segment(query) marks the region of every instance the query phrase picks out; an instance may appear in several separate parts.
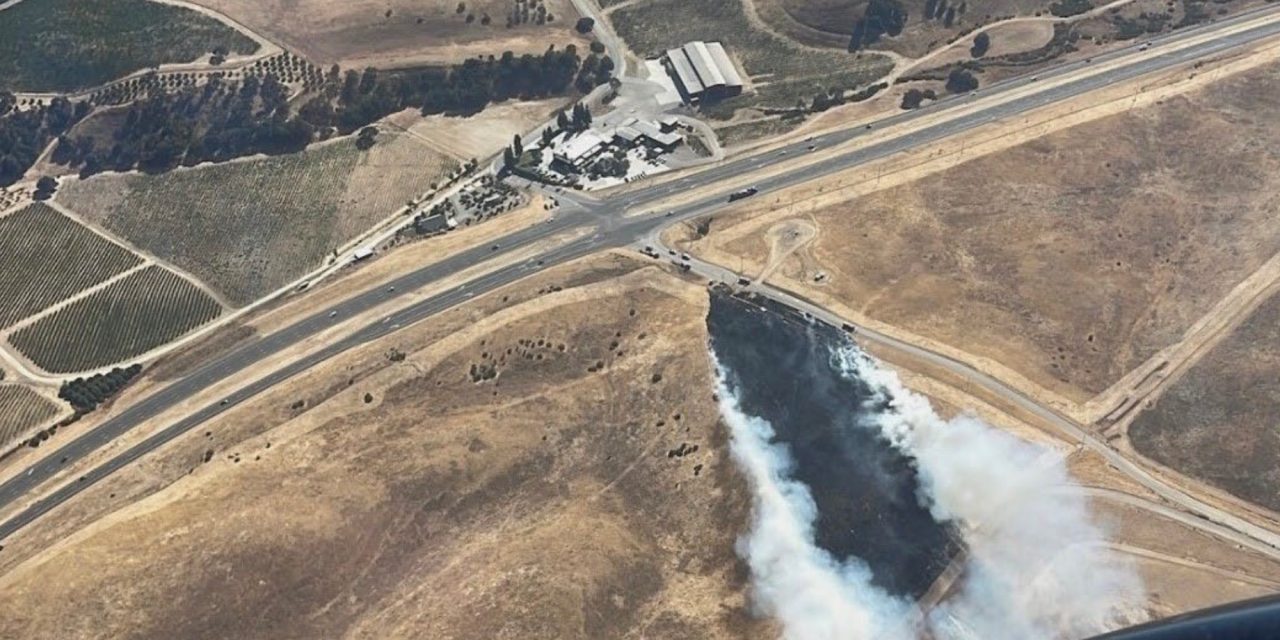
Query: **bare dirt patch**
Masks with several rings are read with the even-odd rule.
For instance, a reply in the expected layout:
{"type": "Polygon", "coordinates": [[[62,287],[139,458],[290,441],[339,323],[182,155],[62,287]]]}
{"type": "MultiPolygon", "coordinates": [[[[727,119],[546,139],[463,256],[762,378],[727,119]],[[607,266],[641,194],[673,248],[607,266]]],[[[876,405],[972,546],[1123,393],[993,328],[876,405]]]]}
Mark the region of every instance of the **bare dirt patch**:
{"type": "Polygon", "coordinates": [[[499,55],[505,51],[540,54],[550,45],[561,47],[574,43],[583,51],[588,41],[573,29],[578,16],[569,0],[539,0],[553,19],[537,24],[537,9],[530,10],[527,22],[506,26],[513,11],[532,5],[532,1],[517,3],[513,0],[471,0],[462,3],[452,0],[356,0],[337,2],[327,0],[195,0],[199,4],[219,11],[318,64],[340,64],[346,67],[380,67],[454,63],[480,55],[499,55]]]}
{"type": "MultiPolygon", "coordinates": [[[[811,212],[821,232],[809,250],[830,279],[823,292],[807,285],[815,275],[797,259],[788,260],[778,272],[785,286],[801,288],[873,318],[999,363],[1061,395],[1083,402],[1162,349],[1179,340],[1184,331],[1235,285],[1280,250],[1280,232],[1273,223],[1279,158],[1273,151],[1277,105],[1266,98],[1280,80],[1280,68],[1270,66],[1230,77],[1195,93],[1058,132],[993,155],[978,158],[917,181],[811,212]]],[[[737,232],[727,224],[716,228],[703,243],[754,265],[764,265],[769,248],[758,232],[737,232]]],[[[803,201],[788,206],[765,199],[752,206],[756,214],[805,208],[803,201]]]]}
{"type": "Polygon", "coordinates": [[[1252,550],[1239,548],[1236,544],[1138,506],[1143,502],[1129,503],[1127,497],[1120,500],[1101,494],[1090,497],[1091,508],[1101,523],[1109,528],[1115,543],[1141,548],[1181,560],[1202,564],[1252,577],[1260,581],[1275,583],[1280,580],[1280,562],[1252,550]]]}
{"type": "Polygon", "coordinates": [[[509,102],[490,105],[479,113],[464,118],[444,115],[421,116],[420,112],[411,110],[390,117],[382,123],[403,130],[439,151],[464,160],[471,158],[482,159],[498,153],[512,142],[513,136],[529,132],[535,127],[551,119],[556,111],[566,105],[566,100],[550,99],[533,101],[509,102]]]}
{"type": "Polygon", "coordinates": [[[705,292],[638,263],[609,255],[542,274],[379,342],[283,386],[210,425],[210,436],[194,432],[66,505],[60,525],[51,519],[13,540],[3,555],[1,635],[34,638],[71,638],[128,635],[139,638],[304,637],[615,637],[630,633],[707,638],[776,637],[776,629],[752,620],[745,605],[745,574],[733,554],[733,540],[748,518],[749,502],[725,449],[726,435],[711,397],[711,372],[704,352],[676,345],[705,343],[705,292]],[[118,510],[57,545],[58,529],[113,502],[118,510]],[[701,444],[697,454],[672,458],[666,452],[684,442],[701,444]],[[159,492],[130,506],[122,498],[149,485],[159,492]]]}

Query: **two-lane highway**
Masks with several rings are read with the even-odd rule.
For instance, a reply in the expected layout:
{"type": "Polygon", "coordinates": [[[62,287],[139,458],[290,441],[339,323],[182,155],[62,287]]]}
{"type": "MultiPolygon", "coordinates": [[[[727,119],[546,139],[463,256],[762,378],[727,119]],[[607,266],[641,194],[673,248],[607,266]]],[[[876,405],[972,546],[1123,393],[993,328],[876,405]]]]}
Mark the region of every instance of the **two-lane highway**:
{"type": "MultiPolygon", "coordinates": [[[[651,208],[674,193],[713,187],[759,168],[791,161],[812,143],[828,149],[865,134],[865,126],[829,133],[767,153],[720,164],[684,178],[623,192],[604,200],[573,196],[551,223],[532,226],[489,243],[412,271],[392,282],[358,294],[283,329],[241,345],[102,422],[0,486],[0,509],[14,506],[69,465],[166,410],[351,317],[498,258],[568,232],[587,230],[584,236],[422,300],[359,329],[248,384],[226,398],[165,427],[79,478],[71,479],[0,524],[0,541],[111,473],[255,395],[341,353],[536,272],[600,250],[623,246],[676,222],[725,208],[729,187],[673,209],[669,216],[651,208]],[[621,216],[629,208],[649,212],[645,215],[621,216]]],[[[937,123],[798,167],[786,168],[756,183],[765,191],[788,187],[900,153],[938,143],[961,132],[1117,83],[1258,41],[1280,33],[1280,20],[1239,30],[1244,21],[1279,13],[1275,9],[1167,35],[1148,51],[1127,50],[1094,58],[1093,66],[1109,60],[1117,64],[1107,70],[1052,84],[1046,79],[1070,77],[1086,63],[1073,63],[1040,75],[1044,90],[1036,91],[1031,79],[1006,81],[983,90],[980,96],[962,96],[921,110],[897,114],[872,126],[877,130],[930,115],[937,123]],[[1176,46],[1192,38],[1221,34],[1183,47],[1176,46]],[[995,99],[1012,92],[1021,94],[1007,100],[995,99]]]]}

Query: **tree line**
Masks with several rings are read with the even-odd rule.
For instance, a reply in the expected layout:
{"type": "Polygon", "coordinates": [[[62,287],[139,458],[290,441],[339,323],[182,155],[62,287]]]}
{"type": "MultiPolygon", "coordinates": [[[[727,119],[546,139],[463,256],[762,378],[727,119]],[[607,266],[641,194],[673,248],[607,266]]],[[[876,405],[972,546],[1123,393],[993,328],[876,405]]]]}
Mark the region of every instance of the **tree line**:
{"type": "Polygon", "coordinates": [[[91,106],[86,103],[72,103],[64,98],[55,98],[47,105],[34,107],[20,111],[16,109],[17,100],[11,92],[0,90],[0,186],[7,186],[14,183],[32,166],[43,150],[52,140],[68,130],[91,111],[91,106]]]}
{"type": "Polygon", "coordinates": [[[126,368],[116,367],[104,374],[96,374],[88,378],[79,378],[63,383],[59,391],[59,397],[68,402],[79,413],[87,413],[93,410],[97,405],[114,396],[142,371],[141,365],[134,364],[126,368]]]}
{"type": "Polygon", "coordinates": [[[865,9],[863,16],[856,21],[853,27],[848,47],[848,51],[858,51],[878,41],[883,36],[895,37],[901,33],[908,19],[908,12],[898,0],[870,0],[865,9]]]}
{"type": "Polygon", "coordinates": [[[593,52],[583,59],[572,45],[562,49],[548,48],[545,53],[471,58],[459,65],[395,71],[351,70],[343,74],[335,65],[323,83],[301,107],[293,110],[288,99],[288,88],[273,74],[247,77],[239,83],[214,75],[204,85],[172,88],[153,82],[146,97],[131,104],[123,114],[104,114],[99,136],[68,134],[71,126],[94,110],[91,102],[72,103],[60,98],[48,106],[17,113],[0,98],[0,182],[9,185],[29,169],[45,146],[55,138],[59,141],[52,159],[88,175],[106,170],[123,171],[135,168],[151,172],[262,153],[275,154],[296,152],[317,140],[361,130],[382,117],[407,108],[419,108],[423,114],[469,114],[506,99],[538,99],[589,89],[610,80],[614,61],[593,52]]]}

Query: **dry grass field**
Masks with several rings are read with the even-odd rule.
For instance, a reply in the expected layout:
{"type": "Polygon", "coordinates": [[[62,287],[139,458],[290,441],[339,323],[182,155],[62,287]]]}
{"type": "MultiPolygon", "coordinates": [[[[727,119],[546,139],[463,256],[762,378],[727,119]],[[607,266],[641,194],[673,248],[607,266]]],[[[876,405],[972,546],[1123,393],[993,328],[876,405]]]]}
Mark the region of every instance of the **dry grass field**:
{"type": "MultiPolygon", "coordinates": [[[[780,629],[750,612],[748,575],[732,550],[749,517],[749,494],[727,453],[726,434],[712,397],[704,288],[622,255],[603,254],[542,273],[372,343],[265,393],[111,476],[8,540],[0,559],[0,637],[67,640],[126,637],[139,639],[304,638],[657,638],[681,640],[778,638],[780,629]],[[699,445],[692,455],[672,457],[666,453],[683,443],[699,445]]],[[[1121,505],[1102,505],[1098,513],[1127,550],[1136,547],[1155,611],[1168,614],[1263,592],[1280,576],[1280,564],[1194,530],[1121,505]]],[[[1112,486],[1105,468],[1093,472],[1091,485],[1112,486]]]]}
{"type": "Polygon", "coordinates": [[[461,3],[455,0],[350,0],[342,2],[327,0],[194,0],[198,4],[222,12],[255,31],[322,66],[335,63],[348,67],[390,67],[461,62],[465,58],[511,51],[517,54],[543,52],[551,44],[561,47],[574,43],[582,50],[589,41],[572,29],[578,17],[569,0],[470,0],[461,3]],[[543,22],[539,25],[537,5],[545,7],[543,22]],[[520,22],[507,25],[514,12],[520,22]]]}
{"type": "MultiPolygon", "coordinates": [[[[998,0],[980,3],[963,1],[936,3],[932,7],[944,6],[938,18],[926,19],[924,10],[931,5],[925,0],[902,0],[901,4],[908,14],[901,35],[883,38],[870,48],[894,51],[907,56],[918,57],[946,43],[961,33],[998,20],[1018,16],[1050,16],[1049,7],[1051,0],[998,0]],[[954,10],[951,26],[946,26],[944,21],[947,8],[954,10]]],[[[807,46],[846,48],[855,24],[865,14],[868,2],[839,0],[742,0],[755,3],[758,14],[772,28],[807,46]]]]}
{"type": "Polygon", "coordinates": [[[1280,296],[1275,294],[1159,397],[1153,407],[1139,414],[1128,430],[1129,441],[1137,451],[1163,464],[1274,511],[1280,511],[1280,406],[1280,296]]]}
{"type": "Polygon", "coordinates": [[[67,297],[128,270],[141,262],[141,258],[128,250],[96,234],[44,204],[36,203],[0,218],[0,328],[6,327],[67,297]]]}
{"type": "Polygon", "coordinates": [[[26,357],[45,370],[54,373],[72,373],[119,363],[138,356],[214,319],[222,313],[222,307],[199,287],[168,270],[153,264],[20,328],[9,336],[9,342],[26,357]]]}
{"type": "Polygon", "coordinates": [[[712,373],[705,352],[705,291],[629,258],[605,255],[552,270],[391,336],[270,392],[109,479],[7,543],[0,562],[0,636],[36,639],[130,638],[602,638],[632,636],[679,639],[774,638],[778,631],[750,617],[744,575],[732,548],[750,513],[747,494],[733,467],[711,392],[712,373]],[[674,459],[666,452],[682,443],[700,444],[698,453],[674,459]],[[406,356],[401,362],[387,356],[392,347],[406,356]],[[47,546],[80,528],[64,545],[47,546]]]}
{"type": "Polygon", "coordinates": [[[767,221],[807,216],[820,231],[812,245],[787,258],[778,273],[791,286],[831,303],[997,362],[1066,397],[1082,402],[1161,349],[1179,340],[1185,330],[1233,287],[1280,249],[1280,228],[1274,224],[1280,181],[1279,131],[1271,125],[1280,109],[1270,97],[1280,83],[1280,68],[1273,66],[1238,75],[1159,105],[1085,124],[866,197],[813,211],[787,209],[766,197],[729,222],[721,222],[701,244],[760,270],[768,260],[769,244],[755,216],[767,221]],[[813,282],[821,271],[827,281],[813,282]]]}
{"type": "Polygon", "coordinates": [[[513,136],[526,133],[553,118],[556,111],[566,106],[569,100],[552,98],[547,100],[513,101],[489,105],[481,112],[464,117],[439,114],[424,116],[417,110],[407,110],[386,118],[381,122],[396,129],[404,130],[428,143],[436,150],[460,159],[484,158],[501,153],[502,149],[511,144],[513,136]]]}
{"type": "Polygon", "coordinates": [[[698,2],[679,0],[640,0],[611,12],[610,20],[630,48],[639,55],[651,57],[692,40],[722,40],[730,55],[738,60],[754,84],[754,92],[725,102],[717,111],[722,115],[731,114],[733,108],[750,106],[759,103],[765,106],[793,107],[799,98],[808,100],[821,90],[839,87],[847,89],[868,84],[888,73],[891,65],[885,57],[873,55],[855,55],[842,50],[824,50],[805,47],[788,38],[777,35],[753,19],[745,10],[741,0],[702,0],[698,2]]]}
{"type": "Polygon", "coordinates": [[[236,305],[246,304],[321,266],[328,255],[399,208],[457,165],[456,161],[405,135],[385,131],[369,151],[359,151],[349,137],[295,154],[179,170],[159,175],[101,175],[66,185],[58,197],[68,207],[144,249],[187,270],[236,305]]]}
{"type": "Polygon", "coordinates": [[[16,384],[0,384],[0,450],[8,449],[15,438],[39,426],[57,416],[60,411],[59,406],[30,388],[16,384]]]}

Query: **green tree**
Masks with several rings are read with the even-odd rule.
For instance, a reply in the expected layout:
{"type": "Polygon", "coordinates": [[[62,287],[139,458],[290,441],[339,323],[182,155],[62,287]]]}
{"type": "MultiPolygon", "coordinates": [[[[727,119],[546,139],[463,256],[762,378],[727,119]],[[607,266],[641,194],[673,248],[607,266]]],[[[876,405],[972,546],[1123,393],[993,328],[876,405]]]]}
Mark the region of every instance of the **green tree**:
{"type": "Polygon", "coordinates": [[[37,182],[35,196],[36,200],[46,200],[51,197],[56,190],[58,183],[53,177],[47,176],[42,176],[37,182]]]}
{"type": "Polygon", "coordinates": [[[977,89],[979,85],[979,81],[969,71],[959,68],[951,69],[945,87],[947,91],[954,94],[965,93],[977,89]]]}
{"type": "Polygon", "coordinates": [[[981,32],[975,36],[970,51],[972,58],[979,58],[985,55],[989,49],[990,43],[990,37],[987,32],[981,32]]]}

